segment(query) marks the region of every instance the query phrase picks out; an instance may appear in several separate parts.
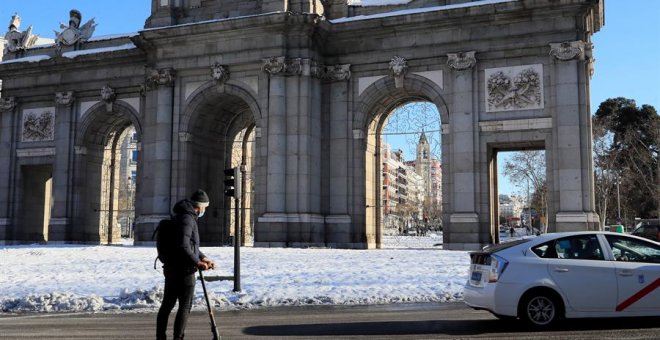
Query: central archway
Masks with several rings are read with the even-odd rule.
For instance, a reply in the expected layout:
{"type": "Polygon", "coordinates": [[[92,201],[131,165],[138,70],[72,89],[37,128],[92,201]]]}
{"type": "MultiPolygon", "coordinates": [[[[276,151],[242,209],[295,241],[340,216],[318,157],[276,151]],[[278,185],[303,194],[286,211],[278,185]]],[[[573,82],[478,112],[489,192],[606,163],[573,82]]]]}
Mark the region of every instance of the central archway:
{"type": "MultiPolygon", "coordinates": [[[[382,248],[383,224],[382,177],[383,173],[382,168],[383,161],[381,137],[384,125],[389,117],[395,109],[411,102],[429,102],[436,106],[439,113],[441,122],[448,122],[448,107],[442,96],[442,90],[438,85],[427,78],[417,75],[407,75],[401,87],[396,86],[394,78],[390,77],[383,78],[366,88],[360,96],[360,101],[355,115],[354,126],[363,128],[364,136],[364,184],[357,193],[358,199],[363,199],[365,209],[363,213],[357,212],[356,221],[364,226],[364,231],[368,248],[382,248]]],[[[442,144],[443,156],[447,144],[443,139],[442,144]]],[[[445,159],[440,160],[443,164],[449,161],[445,159]]]]}
{"type": "Polygon", "coordinates": [[[201,188],[208,193],[211,201],[210,211],[198,222],[203,242],[207,244],[229,244],[235,236],[237,220],[242,230],[242,245],[246,244],[245,240],[251,240],[254,219],[252,206],[254,201],[253,183],[254,149],[255,145],[254,132],[258,119],[261,115],[254,94],[244,88],[237,82],[217,83],[213,81],[207,83],[191,94],[179,124],[179,143],[175,158],[181,165],[177,167],[175,196],[181,198],[186,197],[197,188],[201,188]],[[234,219],[234,200],[224,195],[224,170],[233,167],[242,168],[243,189],[240,197],[242,201],[239,220],[234,219]]]}

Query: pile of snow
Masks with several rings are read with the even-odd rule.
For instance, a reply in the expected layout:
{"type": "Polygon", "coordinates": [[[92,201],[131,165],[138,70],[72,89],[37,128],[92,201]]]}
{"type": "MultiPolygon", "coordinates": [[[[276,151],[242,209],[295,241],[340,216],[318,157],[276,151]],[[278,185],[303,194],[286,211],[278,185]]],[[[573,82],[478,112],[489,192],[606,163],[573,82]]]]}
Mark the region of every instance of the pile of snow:
{"type": "MultiPolygon", "coordinates": [[[[442,236],[432,235],[424,237],[404,236],[384,237],[384,246],[391,249],[369,250],[263,248],[241,248],[241,292],[233,292],[233,281],[211,281],[206,284],[215,307],[223,310],[272,306],[336,304],[381,304],[415,302],[444,302],[461,300],[469,266],[468,252],[441,250],[442,236]]],[[[0,312],[42,312],[153,311],[159,307],[163,294],[163,279],[161,269],[154,270],[153,265],[156,254],[154,247],[124,246],[31,245],[29,246],[0,246],[0,288],[0,312]]],[[[216,262],[218,269],[207,272],[204,276],[231,276],[233,272],[233,247],[207,247],[202,250],[216,262]]],[[[197,284],[193,309],[205,309],[201,285],[197,284]]]]}

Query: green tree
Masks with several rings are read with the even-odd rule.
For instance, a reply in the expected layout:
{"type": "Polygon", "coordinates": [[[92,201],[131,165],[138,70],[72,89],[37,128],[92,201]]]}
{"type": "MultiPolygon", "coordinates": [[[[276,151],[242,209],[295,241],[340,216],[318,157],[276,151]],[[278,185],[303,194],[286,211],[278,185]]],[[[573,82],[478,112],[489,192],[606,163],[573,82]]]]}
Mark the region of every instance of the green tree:
{"type": "MultiPolygon", "coordinates": [[[[599,165],[612,164],[611,170],[605,171],[606,178],[596,176],[596,182],[597,190],[604,191],[604,187],[612,186],[612,180],[619,180],[619,192],[621,200],[622,217],[626,220],[627,224],[631,224],[634,217],[648,218],[658,216],[660,205],[660,117],[654,107],[647,105],[637,106],[634,100],[620,97],[609,99],[600,104],[594,118],[595,136],[611,134],[611,142],[601,155],[596,155],[595,162],[597,172],[599,165]]],[[[606,214],[611,217],[611,213],[606,214]]]]}

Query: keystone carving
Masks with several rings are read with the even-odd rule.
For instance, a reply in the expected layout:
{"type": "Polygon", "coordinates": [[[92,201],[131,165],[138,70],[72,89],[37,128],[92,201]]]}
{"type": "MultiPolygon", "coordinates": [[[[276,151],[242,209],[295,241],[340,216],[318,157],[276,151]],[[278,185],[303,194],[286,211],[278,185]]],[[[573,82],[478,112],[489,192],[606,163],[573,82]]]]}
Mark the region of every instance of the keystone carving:
{"type": "Polygon", "coordinates": [[[230,74],[227,66],[220,65],[219,63],[215,63],[215,64],[211,66],[212,73],[212,77],[215,81],[219,83],[223,83],[227,81],[229,78],[230,74]]]}
{"type": "Polygon", "coordinates": [[[549,54],[557,60],[564,61],[572,60],[573,59],[584,60],[585,54],[585,43],[582,41],[572,41],[574,42],[550,43],[550,49],[551,49],[549,54]]]}
{"type": "Polygon", "coordinates": [[[451,53],[447,54],[448,59],[447,64],[452,69],[461,71],[466,70],[472,68],[476,65],[476,60],[475,55],[476,51],[468,51],[470,52],[465,52],[451,53]]]}
{"type": "Polygon", "coordinates": [[[70,91],[66,92],[56,92],[55,95],[55,101],[57,105],[65,106],[69,106],[73,103],[74,99],[73,91],[70,91]]]}
{"type": "Polygon", "coordinates": [[[106,112],[111,112],[113,109],[113,103],[116,99],[116,95],[114,89],[107,85],[102,88],[101,88],[100,92],[102,100],[106,103],[106,112]]]}
{"type": "Polygon", "coordinates": [[[389,64],[389,68],[391,73],[395,79],[395,84],[396,88],[403,88],[403,81],[408,69],[407,61],[404,57],[396,56],[391,59],[389,64]]]}

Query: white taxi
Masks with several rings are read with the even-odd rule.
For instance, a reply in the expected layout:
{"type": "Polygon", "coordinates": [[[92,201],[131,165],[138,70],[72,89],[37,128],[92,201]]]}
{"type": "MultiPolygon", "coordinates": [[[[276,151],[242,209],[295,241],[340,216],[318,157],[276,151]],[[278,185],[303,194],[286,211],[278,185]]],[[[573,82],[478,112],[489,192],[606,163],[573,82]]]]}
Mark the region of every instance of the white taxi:
{"type": "Polygon", "coordinates": [[[488,247],[478,252],[472,252],[470,274],[464,290],[464,302],[472,308],[487,310],[500,318],[518,318],[536,327],[547,327],[564,318],[660,316],[660,243],[639,237],[616,232],[570,232],[545,234],[537,237],[517,240],[488,247]]]}

